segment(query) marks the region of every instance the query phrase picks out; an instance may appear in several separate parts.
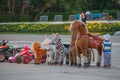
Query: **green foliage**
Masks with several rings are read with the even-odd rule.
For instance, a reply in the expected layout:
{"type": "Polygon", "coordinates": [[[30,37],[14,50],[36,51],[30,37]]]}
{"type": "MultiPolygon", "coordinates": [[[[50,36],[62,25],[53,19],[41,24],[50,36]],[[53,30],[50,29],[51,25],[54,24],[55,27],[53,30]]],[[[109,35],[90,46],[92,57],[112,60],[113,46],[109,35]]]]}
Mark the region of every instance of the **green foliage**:
{"type": "Polygon", "coordinates": [[[117,17],[117,13],[120,12],[120,10],[104,10],[103,12],[109,13],[109,15],[112,15],[115,20],[117,17]]]}
{"type": "MultiPolygon", "coordinates": [[[[26,17],[19,20],[19,18],[16,18],[16,17],[16,15],[20,15],[20,12],[22,8],[22,1],[24,0],[14,0],[15,1],[15,3],[14,14],[12,13],[9,13],[10,15],[7,16],[6,17],[6,13],[8,13],[8,4],[8,0],[0,0],[0,13],[3,14],[2,17],[3,15],[2,20],[3,18],[5,23],[6,22],[13,21],[11,22],[17,21],[17,22],[22,20],[24,21],[28,21],[28,18],[30,22],[32,17],[32,22],[33,21],[37,21],[39,20],[39,16],[41,15],[50,14],[47,16],[51,17],[51,15],[56,13],[57,12],[61,12],[61,15],[65,16],[63,18],[65,19],[63,19],[64,21],[68,20],[67,13],[74,14],[81,13],[81,11],[89,11],[93,12],[97,10],[97,12],[104,12],[105,10],[109,10],[108,13],[110,12],[110,13],[116,20],[116,12],[112,11],[115,10],[119,10],[120,8],[120,4],[118,4],[118,0],[26,0],[28,1],[27,4],[27,8],[25,10],[25,15],[30,16],[31,18],[26,17]],[[12,14],[14,16],[15,16],[15,17],[10,17],[9,16],[12,14]],[[8,20],[5,18],[11,18],[8,20]],[[5,17],[4,15],[5,14],[5,17]]],[[[11,6],[13,5],[12,2],[13,0],[9,0],[11,1],[11,6]]],[[[50,18],[51,21],[53,21],[53,18],[50,18]]]]}
{"type": "Polygon", "coordinates": [[[0,22],[24,22],[22,21],[26,22],[27,20],[27,22],[31,20],[31,18],[27,15],[22,16],[15,14],[16,15],[4,14],[0,14],[0,22]]]}

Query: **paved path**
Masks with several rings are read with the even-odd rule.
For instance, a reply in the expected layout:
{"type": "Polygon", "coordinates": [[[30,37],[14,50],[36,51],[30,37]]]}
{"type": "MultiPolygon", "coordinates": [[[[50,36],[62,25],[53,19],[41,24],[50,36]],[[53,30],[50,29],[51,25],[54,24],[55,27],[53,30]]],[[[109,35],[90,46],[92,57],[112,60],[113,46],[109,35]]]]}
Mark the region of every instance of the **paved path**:
{"type": "Polygon", "coordinates": [[[120,67],[113,67],[110,69],[106,69],[102,67],[96,68],[98,67],[93,66],[89,68],[85,69],[82,66],[81,68],[66,66],[67,65],[61,66],[56,66],[44,64],[39,65],[35,65],[31,63],[29,64],[24,64],[8,63],[0,63],[0,80],[100,80],[98,79],[103,80],[120,80],[120,67]]]}
{"type": "MultiPolygon", "coordinates": [[[[13,22],[7,23],[9,22],[5,23],[0,23],[0,25],[7,24],[65,24],[68,23],[66,24],[70,23],[69,24],[73,22],[74,21],[68,21],[60,22],[62,21],[58,22],[60,21],[57,22],[57,21],[53,22],[13,22]]],[[[91,21],[87,21],[87,23],[94,22],[109,23],[116,23],[120,22],[119,20],[107,21],[109,20],[93,20],[91,21]]]]}
{"type": "MultiPolygon", "coordinates": [[[[20,64],[4,62],[5,63],[0,63],[0,80],[99,80],[97,79],[104,80],[120,80],[120,45],[116,45],[120,43],[120,36],[112,36],[112,42],[116,43],[117,44],[113,46],[112,51],[112,67],[109,69],[107,69],[103,68],[103,62],[102,63],[101,67],[99,67],[99,68],[95,66],[96,62],[96,58],[95,58],[95,62],[92,62],[92,66],[86,69],[85,70],[82,66],[81,68],[66,66],[68,65],[60,66],[48,65],[45,63],[46,64],[35,65],[33,64],[33,60],[31,63],[27,64],[20,64]]],[[[51,36],[49,35],[16,35],[6,35],[0,34],[0,40],[3,39],[5,39],[11,41],[11,45],[13,42],[20,43],[18,42],[23,41],[23,44],[28,43],[28,44],[33,41],[43,41],[43,37],[47,37],[51,38],[51,36]]],[[[69,42],[70,40],[70,35],[61,35],[63,43],[64,42],[69,42]]],[[[96,51],[95,53],[95,57],[97,56],[96,51]]],[[[103,59],[101,60],[103,61],[103,59]]]]}
{"type": "MultiPolygon", "coordinates": [[[[47,65],[47,63],[38,65],[34,65],[33,62],[33,60],[31,63],[27,64],[20,64],[4,62],[5,63],[0,63],[0,80],[99,80],[97,79],[104,80],[120,80],[120,48],[118,46],[114,46],[112,52],[112,67],[109,69],[107,69],[103,68],[103,63],[102,61],[102,66],[98,68],[98,67],[95,66],[96,61],[96,57],[95,60],[95,62],[92,62],[92,66],[86,69],[82,68],[84,67],[79,68],[75,67],[71,67],[66,65],[61,66],[47,65]]],[[[95,56],[97,56],[96,53],[95,51],[95,56]]]]}
{"type": "MultiPolygon", "coordinates": [[[[42,42],[44,39],[44,37],[47,37],[51,39],[52,35],[35,35],[21,34],[0,34],[0,40],[5,39],[9,41],[11,41],[9,42],[13,44],[14,43],[21,43],[19,42],[26,44],[32,43],[34,41],[38,41],[42,42]]],[[[112,36],[111,40],[113,44],[114,43],[116,45],[120,45],[120,36],[112,36]]],[[[60,35],[60,36],[62,40],[62,42],[70,42],[70,35],[60,35]]]]}
{"type": "MultiPolygon", "coordinates": [[[[11,41],[37,41],[35,40],[39,41],[43,41],[44,40],[44,36],[45,37],[51,38],[53,36],[51,35],[34,35],[30,34],[32,35],[26,34],[0,34],[0,40],[3,39],[5,39],[11,41]]],[[[70,40],[70,35],[60,35],[60,37],[61,37],[63,42],[69,42],[70,40]]],[[[112,36],[111,41],[114,43],[120,43],[120,36],[112,36]]]]}

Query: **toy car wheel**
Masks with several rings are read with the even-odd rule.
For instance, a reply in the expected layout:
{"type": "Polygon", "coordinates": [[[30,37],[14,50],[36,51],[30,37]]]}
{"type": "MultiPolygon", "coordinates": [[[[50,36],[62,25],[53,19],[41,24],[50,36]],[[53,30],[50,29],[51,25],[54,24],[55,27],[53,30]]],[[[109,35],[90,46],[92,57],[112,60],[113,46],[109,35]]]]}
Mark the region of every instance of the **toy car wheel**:
{"type": "Polygon", "coordinates": [[[12,56],[8,58],[8,61],[11,63],[15,63],[16,62],[16,58],[13,56],[12,56]]]}
{"type": "Polygon", "coordinates": [[[5,55],[4,55],[0,53],[0,62],[4,62],[5,60],[5,55]]]}
{"type": "Polygon", "coordinates": [[[20,64],[21,62],[22,64],[22,60],[21,57],[17,56],[19,57],[16,57],[16,63],[20,64]]]}
{"type": "Polygon", "coordinates": [[[23,58],[23,62],[24,64],[28,64],[31,60],[29,56],[24,56],[23,58]]]}
{"type": "Polygon", "coordinates": [[[41,62],[44,63],[46,62],[46,57],[42,57],[41,62]]]}

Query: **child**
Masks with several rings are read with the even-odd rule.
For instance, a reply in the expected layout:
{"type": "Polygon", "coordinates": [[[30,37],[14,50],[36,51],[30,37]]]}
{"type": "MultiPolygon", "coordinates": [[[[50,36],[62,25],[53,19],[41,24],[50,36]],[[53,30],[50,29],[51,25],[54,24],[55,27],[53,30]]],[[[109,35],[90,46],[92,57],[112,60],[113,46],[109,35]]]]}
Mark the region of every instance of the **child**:
{"type": "Polygon", "coordinates": [[[0,48],[2,48],[7,49],[8,47],[6,44],[9,42],[3,39],[0,43],[0,48]]]}
{"type": "Polygon", "coordinates": [[[86,24],[87,17],[85,12],[83,11],[81,14],[81,20],[86,24]]]}
{"type": "Polygon", "coordinates": [[[102,43],[103,50],[104,54],[104,67],[107,68],[111,67],[111,51],[112,47],[110,46],[112,46],[112,42],[110,40],[111,36],[108,34],[107,34],[103,36],[104,40],[102,43]]]}

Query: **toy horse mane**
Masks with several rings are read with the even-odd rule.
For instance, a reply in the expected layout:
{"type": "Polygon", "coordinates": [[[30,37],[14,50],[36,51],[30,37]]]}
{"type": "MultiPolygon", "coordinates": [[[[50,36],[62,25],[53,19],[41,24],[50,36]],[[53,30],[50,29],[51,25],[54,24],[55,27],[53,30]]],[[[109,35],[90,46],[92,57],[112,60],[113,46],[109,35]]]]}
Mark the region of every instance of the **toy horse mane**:
{"type": "Polygon", "coordinates": [[[83,21],[79,21],[75,20],[70,26],[68,30],[71,32],[79,31],[78,30],[79,25],[80,26],[84,26],[86,32],[88,33],[88,29],[86,25],[83,21]]]}
{"type": "Polygon", "coordinates": [[[83,21],[79,21],[78,22],[83,24],[81,25],[84,25],[86,32],[89,33],[88,30],[87,26],[83,21]]]}

